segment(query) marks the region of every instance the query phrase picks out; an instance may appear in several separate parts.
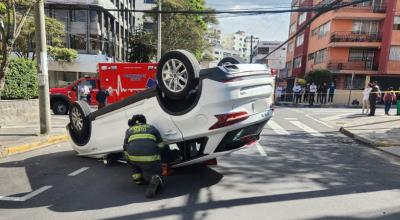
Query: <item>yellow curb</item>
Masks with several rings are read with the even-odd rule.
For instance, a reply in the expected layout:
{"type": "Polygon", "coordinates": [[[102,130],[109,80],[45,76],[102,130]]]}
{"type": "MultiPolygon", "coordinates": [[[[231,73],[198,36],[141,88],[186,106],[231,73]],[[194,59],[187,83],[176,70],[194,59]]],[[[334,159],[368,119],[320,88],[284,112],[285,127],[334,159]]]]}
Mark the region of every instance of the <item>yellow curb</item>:
{"type": "Polygon", "coordinates": [[[0,154],[0,158],[3,157],[25,152],[55,144],[56,144],[68,141],[69,139],[68,135],[64,134],[65,135],[61,135],[49,136],[46,140],[34,142],[27,144],[16,146],[5,147],[4,151],[0,154]]]}

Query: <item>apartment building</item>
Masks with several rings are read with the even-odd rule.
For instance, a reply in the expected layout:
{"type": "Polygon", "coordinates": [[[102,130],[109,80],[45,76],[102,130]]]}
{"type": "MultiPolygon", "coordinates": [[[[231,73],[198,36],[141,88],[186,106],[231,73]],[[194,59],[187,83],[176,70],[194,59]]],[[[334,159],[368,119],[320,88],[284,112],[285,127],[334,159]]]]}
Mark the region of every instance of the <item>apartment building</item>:
{"type": "Polygon", "coordinates": [[[259,63],[266,64],[271,68],[275,69],[279,71],[284,71],[285,69],[286,57],[287,51],[287,46],[285,45],[271,54],[270,53],[283,43],[284,42],[276,41],[261,41],[255,46],[254,51],[253,63],[259,63]],[[268,57],[265,56],[269,54],[270,54],[268,57]]]}
{"type": "Polygon", "coordinates": [[[231,50],[239,51],[241,55],[240,56],[241,58],[247,62],[250,62],[251,46],[255,47],[260,40],[258,37],[253,37],[246,35],[246,32],[242,31],[237,31],[237,32],[230,34],[227,35],[223,38],[222,45],[224,49],[231,50]]]}
{"type": "MultiPolygon", "coordinates": [[[[135,9],[136,0],[46,0],[45,5],[46,15],[56,19],[63,23],[65,27],[65,46],[77,50],[79,54],[77,60],[72,63],[60,63],[49,60],[49,77],[50,87],[64,86],[84,76],[95,76],[97,72],[97,63],[102,62],[111,62],[126,61],[128,54],[128,41],[135,28],[138,24],[135,17],[135,13],[127,10],[135,9]],[[111,11],[108,9],[118,9],[121,11],[111,11]]],[[[154,1],[142,0],[144,4],[149,4],[154,5],[154,1]]]]}
{"type": "MultiPolygon", "coordinates": [[[[398,88],[400,85],[400,0],[374,0],[369,2],[352,6],[329,12],[320,17],[314,21],[304,35],[304,42],[301,48],[301,57],[298,51],[298,44],[303,41],[302,36],[298,36],[295,41],[289,42],[287,61],[287,67],[291,68],[288,76],[303,78],[305,73],[315,69],[327,69],[336,74],[336,80],[338,92],[347,93],[350,88],[357,89],[362,89],[369,81],[378,81],[382,88],[385,89],[390,86],[394,86],[398,88]]],[[[293,13],[291,19],[290,33],[292,34],[295,28],[292,25],[299,22],[301,16],[293,13]]],[[[313,0],[312,5],[322,4],[326,1],[317,0],[313,0]]],[[[296,0],[292,2],[298,5],[300,0],[296,0]]]]}

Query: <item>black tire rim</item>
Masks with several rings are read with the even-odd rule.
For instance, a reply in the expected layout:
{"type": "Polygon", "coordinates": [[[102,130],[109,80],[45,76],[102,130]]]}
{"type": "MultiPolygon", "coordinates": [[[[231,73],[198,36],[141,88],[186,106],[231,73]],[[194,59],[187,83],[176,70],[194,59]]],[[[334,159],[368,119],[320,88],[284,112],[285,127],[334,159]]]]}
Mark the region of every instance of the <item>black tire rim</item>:
{"type": "Polygon", "coordinates": [[[57,112],[62,113],[66,113],[67,111],[67,107],[63,104],[58,105],[56,106],[57,112]]]}

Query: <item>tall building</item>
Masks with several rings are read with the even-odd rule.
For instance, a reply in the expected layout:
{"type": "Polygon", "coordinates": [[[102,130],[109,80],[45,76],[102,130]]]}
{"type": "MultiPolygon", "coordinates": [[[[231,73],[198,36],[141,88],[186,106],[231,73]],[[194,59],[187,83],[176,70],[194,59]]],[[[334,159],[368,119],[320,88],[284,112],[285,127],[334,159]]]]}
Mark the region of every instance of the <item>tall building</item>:
{"type": "MultiPolygon", "coordinates": [[[[308,25],[303,32],[299,34],[292,41],[288,42],[287,51],[286,66],[285,68],[287,72],[284,75],[286,79],[289,91],[293,86],[296,78],[303,78],[305,74],[306,70],[306,65],[308,48],[309,40],[310,28],[308,25]]],[[[292,37],[297,31],[305,26],[312,16],[312,12],[295,12],[290,15],[289,37],[292,37]]],[[[292,8],[304,8],[309,7],[313,5],[313,0],[292,0],[292,8]]]]}
{"type": "Polygon", "coordinates": [[[227,35],[223,38],[222,43],[223,48],[227,50],[232,50],[239,51],[241,55],[241,59],[242,57],[246,62],[250,62],[251,46],[252,45],[253,45],[253,49],[259,41],[260,39],[257,37],[250,38],[252,37],[247,35],[244,31],[237,31],[236,33],[230,34],[227,35]]]}
{"type": "MultiPolygon", "coordinates": [[[[49,60],[49,77],[50,87],[62,86],[72,82],[84,76],[92,76],[96,75],[98,62],[126,61],[128,53],[128,41],[135,28],[135,13],[127,10],[135,10],[135,0],[46,0],[45,5],[46,15],[56,19],[63,23],[65,27],[65,46],[77,50],[79,54],[77,60],[71,63],[60,63],[49,60]],[[122,11],[111,11],[108,9],[119,9],[122,11]]],[[[144,4],[150,1],[144,0],[144,4]]],[[[149,4],[154,6],[153,2],[149,4]]]]}
{"type": "MultiPolygon", "coordinates": [[[[327,13],[315,20],[304,34],[304,40],[301,34],[293,41],[289,43],[287,56],[288,78],[292,77],[304,77],[304,74],[312,70],[319,69],[327,69],[336,74],[336,78],[337,88],[344,93],[349,91],[343,91],[351,88],[356,89],[362,89],[369,81],[377,81],[383,89],[393,86],[397,88],[400,86],[400,0],[374,0],[368,2],[332,11],[327,13]]],[[[298,25],[291,26],[300,22],[302,15],[293,13],[291,17],[290,33],[293,34],[298,25]]],[[[323,4],[327,1],[314,0],[312,5],[323,4]]],[[[294,0],[293,4],[299,4],[298,0],[294,0]]],[[[310,18],[307,14],[306,20],[310,18]]]]}
{"type": "Polygon", "coordinates": [[[284,42],[276,41],[260,41],[256,46],[254,50],[254,55],[253,62],[255,63],[259,63],[266,64],[271,68],[275,69],[279,71],[283,71],[286,69],[285,68],[287,49],[286,45],[281,47],[281,48],[271,54],[267,57],[266,56],[274,50],[284,42]]]}

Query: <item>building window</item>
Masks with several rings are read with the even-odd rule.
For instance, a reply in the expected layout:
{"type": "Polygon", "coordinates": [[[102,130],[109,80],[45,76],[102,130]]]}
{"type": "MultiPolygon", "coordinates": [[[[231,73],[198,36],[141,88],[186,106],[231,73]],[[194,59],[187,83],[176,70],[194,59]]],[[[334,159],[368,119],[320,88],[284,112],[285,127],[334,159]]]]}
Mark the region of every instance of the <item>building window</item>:
{"type": "Polygon", "coordinates": [[[377,33],[379,29],[379,22],[377,21],[370,21],[364,20],[362,21],[353,21],[353,23],[352,32],[358,34],[364,34],[377,33]]]}
{"type": "Polygon", "coordinates": [[[298,24],[300,25],[306,21],[307,13],[308,12],[304,12],[300,14],[298,18],[298,24]]]}
{"type": "Polygon", "coordinates": [[[322,38],[322,37],[326,36],[326,34],[330,31],[330,27],[331,23],[329,22],[326,23],[313,30],[312,31],[312,36],[316,36],[317,34],[318,38],[322,38]]]}
{"type": "Polygon", "coordinates": [[[400,16],[396,16],[395,15],[394,20],[393,30],[400,30],[400,16]]]}
{"type": "Polygon", "coordinates": [[[70,18],[71,22],[87,22],[87,10],[71,10],[71,14],[70,18]]]}
{"type": "Polygon", "coordinates": [[[345,88],[348,89],[360,89],[360,90],[364,88],[365,84],[365,76],[355,76],[352,84],[352,76],[346,76],[345,83],[345,88]]]}
{"type": "Polygon", "coordinates": [[[80,34],[73,34],[75,35],[71,35],[70,40],[70,44],[72,49],[75,49],[79,51],[86,51],[86,44],[87,38],[86,40],[86,35],[80,34]]]}
{"type": "Polygon", "coordinates": [[[350,48],[349,55],[349,61],[354,62],[369,61],[373,61],[375,56],[376,51],[372,50],[370,50],[350,48]]]}
{"type": "Polygon", "coordinates": [[[296,23],[294,23],[290,25],[289,35],[290,34],[291,34],[295,32],[296,32],[296,23]]]}
{"type": "Polygon", "coordinates": [[[311,61],[309,60],[314,60],[315,58],[315,53],[311,53],[308,55],[308,60],[311,61]]]}
{"type": "Polygon", "coordinates": [[[391,46],[390,50],[390,54],[389,59],[391,61],[400,61],[400,46],[391,46]]]}
{"type": "Polygon", "coordinates": [[[147,32],[151,32],[153,29],[153,22],[144,22],[143,25],[143,29],[147,32]]]}
{"type": "Polygon", "coordinates": [[[302,45],[304,41],[304,33],[300,35],[296,38],[296,47],[298,47],[302,45]]]}
{"type": "Polygon", "coordinates": [[[154,4],[157,2],[154,0],[144,0],[144,3],[149,4],[154,4]]]}
{"type": "Polygon", "coordinates": [[[302,64],[301,65],[302,61],[302,57],[301,56],[296,58],[295,58],[293,63],[293,67],[294,69],[299,68],[300,68],[302,64]]]}
{"type": "Polygon", "coordinates": [[[290,42],[288,45],[288,52],[291,53],[294,51],[294,42],[290,42]]]}
{"type": "Polygon", "coordinates": [[[321,50],[320,50],[315,53],[315,57],[314,62],[315,64],[319,64],[325,62],[327,59],[328,51],[327,49],[323,49],[321,50]]]}

